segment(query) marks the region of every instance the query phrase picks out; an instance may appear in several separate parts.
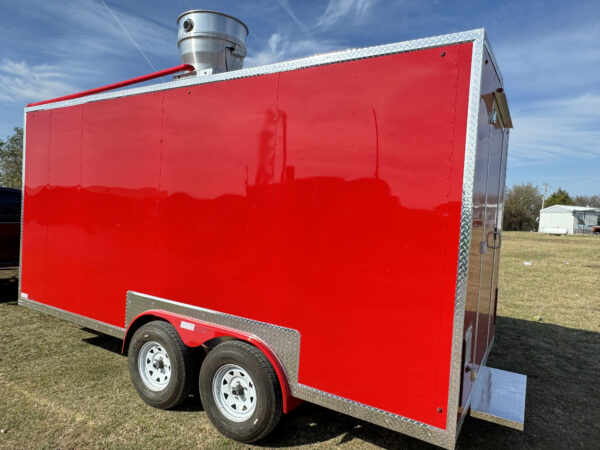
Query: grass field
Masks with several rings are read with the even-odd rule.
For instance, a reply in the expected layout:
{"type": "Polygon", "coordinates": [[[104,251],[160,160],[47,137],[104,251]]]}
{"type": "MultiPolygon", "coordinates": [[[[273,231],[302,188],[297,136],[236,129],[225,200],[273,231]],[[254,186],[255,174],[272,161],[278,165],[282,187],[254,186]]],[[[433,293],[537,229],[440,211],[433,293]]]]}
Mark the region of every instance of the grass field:
{"type": "MultiPolygon", "coordinates": [[[[527,233],[505,233],[500,275],[500,289],[495,346],[487,363],[491,366],[528,375],[525,432],[520,432],[470,418],[465,421],[457,448],[540,448],[545,449],[600,448],[600,238],[592,236],[553,237],[527,233]]],[[[0,300],[0,448],[13,449],[35,448],[54,449],[105,448],[244,448],[221,436],[212,427],[197,400],[193,397],[175,411],[161,411],[148,407],[139,399],[129,381],[126,358],[120,354],[120,341],[16,305],[14,292],[7,290],[0,300]]],[[[265,447],[324,448],[396,448],[429,449],[434,447],[416,440],[311,404],[304,404],[283,419],[273,434],[260,444],[265,447]]]]}

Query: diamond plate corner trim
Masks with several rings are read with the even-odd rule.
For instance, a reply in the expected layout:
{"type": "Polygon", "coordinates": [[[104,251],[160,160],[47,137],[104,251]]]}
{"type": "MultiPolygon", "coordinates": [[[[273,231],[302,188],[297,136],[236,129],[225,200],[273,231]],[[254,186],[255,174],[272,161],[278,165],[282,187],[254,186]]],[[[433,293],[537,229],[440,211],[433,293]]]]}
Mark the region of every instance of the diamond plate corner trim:
{"type": "Polygon", "coordinates": [[[481,85],[484,51],[485,31],[481,29],[476,31],[476,37],[473,44],[467,123],[465,154],[463,173],[463,184],[457,273],[451,356],[450,379],[447,412],[448,410],[446,429],[457,438],[457,419],[461,377],[461,360],[468,267],[468,261],[471,236],[474,176],[477,141],[478,120],[479,116],[478,112],[481,93],[481,85]]]}
{"type": "Polygon", "coordinates": [[[129,290],[127,294],[126,329],[135,318],[149,310],[163,310],[252,334],[263,341],[273,352],[281,363],[293,396],[328,408],[449,449],[454,448],[455,438],[445,430],[341,397],[298,383],[299,358],[301,337],[300,333],[296,330],[182,303],[129,290]]]}
{"type": "Polygon", "coordinates": [[[93,95],[85,97],[26,108],[26,112],[64,107],[134,95],[216,82],[296,70],[300,69],[374,57],[467,42],[471,42],[480,38],[483,34],[483,29],[468,31],[415,40],[358,49],[351,49],[268,65],[244,69],[212,75],[184,78],[168,82],[93,95]]]}
{"type": "Polygon", "coordinates": [[[125,329],[77,314],[73,313],[29,299],[27,299],[19,295],[18,304],[29,308],[76,324],[80,326],[104,333],[120,339],[123,339],[125,335],[125,329]]]}
{"type": "Polygon", "coordinates": [[[150,310],[162,310],[181,315],[252,334],[266,343],[280,361],[290,385],[297,383],[298,377],[300,338],[299,331],[216,311],[144,294],[138,292],[130,291],[127,293],[125,326],[127,330],[136,317],[150,310]]]}
{"type": "Polygon", "coordinates": [[[20,246],[18,276],[18,293],[19,305],[22,291],[22,277],[23,243],[23,235],[24,213],[25,189],[25,173],[26,151],[26,132],[27,114],[28,113],[24,112],[23,117],[23,139],[22,162],[21,175],[22,175],[21,198],[21,206],[20,229],[20,246]]]}

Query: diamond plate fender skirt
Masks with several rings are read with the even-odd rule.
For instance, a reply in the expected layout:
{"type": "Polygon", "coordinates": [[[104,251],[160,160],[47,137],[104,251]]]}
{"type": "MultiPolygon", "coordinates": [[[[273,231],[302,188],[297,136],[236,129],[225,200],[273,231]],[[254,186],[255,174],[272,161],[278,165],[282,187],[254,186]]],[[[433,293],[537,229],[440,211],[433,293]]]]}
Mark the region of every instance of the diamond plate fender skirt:
{"type": "MultiPolygon", "coordinates": [[[[122,351],[126,353],[129,341],[135,330],[144,323],[148,323],[148,318],[153,317],[167,321],[172,324],[185,344],[190,347],[197,347],[214,338],[229,337],[245,341],[259,348],[271,363],[278,377],[282,391],[283,405],[283,410],[286,414],[303,402],[292,396],[286,373],[283,365],[274,351],[261,339],[253,333],[239,330],[226,325],[225,321],[236,323],[230,319],[236,317],[225,314],[137,293],[129,292],[127,296],[126,331],[122,351]]],[[[300,335],[294,330],[288,330],[293,334],[300,335]]],[[[285,334],[287,329],[278,326],[285,334]]],[[[253,322],[245,319],[239,319],[248,322],[253,322]]]]}

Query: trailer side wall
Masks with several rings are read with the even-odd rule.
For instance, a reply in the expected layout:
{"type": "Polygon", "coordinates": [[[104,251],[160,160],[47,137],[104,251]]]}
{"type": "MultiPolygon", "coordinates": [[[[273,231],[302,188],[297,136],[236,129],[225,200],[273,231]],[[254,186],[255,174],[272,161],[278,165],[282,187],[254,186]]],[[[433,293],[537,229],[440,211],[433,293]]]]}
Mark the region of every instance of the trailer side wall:
{"type": "Polygon", "coordinates": [[[157,92],[27,113],[22,292],[33,300],[119,327],[124,327],[126,291],[131,290],[295,329],[301,336],[298,383],[440,428],[445,428],[460,217],[467,109],[472,44],[466,43],[157,92]]]}

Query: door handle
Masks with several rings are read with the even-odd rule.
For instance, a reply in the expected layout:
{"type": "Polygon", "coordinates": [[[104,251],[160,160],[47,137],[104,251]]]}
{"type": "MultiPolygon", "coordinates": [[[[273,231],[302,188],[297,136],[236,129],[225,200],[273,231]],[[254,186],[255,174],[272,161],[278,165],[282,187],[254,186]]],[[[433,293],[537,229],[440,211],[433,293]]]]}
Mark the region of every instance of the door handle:
{"type": "Polygon", "coordinates": [[[490,231],[486,236],[486,244],[488,248],[493,249],[498,249],[501,247],[502,241],[502,232],[496,229],[494,231],[490,231]],[[493,238],[493,243],[491,246],[489,243],[489,238],[492,234],[493,238]],[[497,240],[497,245],[496,243],[497,240]]]}

